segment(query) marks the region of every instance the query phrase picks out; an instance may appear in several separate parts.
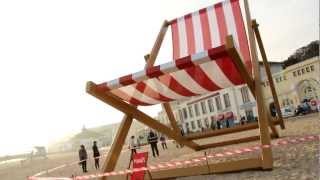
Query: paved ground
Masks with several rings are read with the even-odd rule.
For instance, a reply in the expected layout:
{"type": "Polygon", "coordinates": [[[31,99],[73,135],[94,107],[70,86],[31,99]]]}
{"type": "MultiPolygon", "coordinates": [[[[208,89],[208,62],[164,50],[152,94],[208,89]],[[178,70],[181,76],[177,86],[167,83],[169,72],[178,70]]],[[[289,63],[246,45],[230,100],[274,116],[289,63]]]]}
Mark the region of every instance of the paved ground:
{"type": "MultiPolygon", "coordinates": [[[[314,141],[296,145],[277,147],[273,148],[274,162],[274,169],[271,171],[248,171],[216,175],[211,175],[179,178],[179,180],[204,179],[225,179],[229,180],[238,179],[291,179],[319,179],[319,141],[314,141]]],[[[76,151],[71,153],[67,153],[50,155],[47,159],[35,159],[32,161],[27,161],[22,164],[20,163],[8,164],[0,166],[0,180],[16,180],[25,179],[28,175],[32,175],[43,170],[56,167],[62,164],[77,161],[77,155],[76,151]]],[[[281,137],[286,138],[303,135],[320,134],[320,118],[319,114],[314,114],[310,115],[291,118],[286,120],[286,129],[280,131],[281,137]]],[[[169,150],[160,150],[160,157],[158,158],[149,157],[149,164],[154,164],[161,162],[175,160],[183,160],[198,156],[203,155],[205,151],[195,152],[188,148],[176,148],[172,142],[168,144],[169,150]]],[[[77,175],[81,175],[80,167],[76,164],[74,164],[50,173],[44,176],[62,176],[67,177],[72,174],[77,175]]],[[[197,142],[204,143],[219,141],[232,138],[257,134],[257,129],[240,133],[228,135],[216,138],[210,138],[203,140],[197,142]]],[[[119,160],[119,162],[116,168],[118,170],[127,168],[130,152],[129,154],[127,149],[124,149],[119,160]]],[[[227,148],[234,148],[245,147],[250,145],[257,144],[257,142],[252,142],[239,145],[234,145],[226,147],[205,150],[208,152],[220,152],[227,148]]],[[[224,159],[220,157],[219,161],[224,161],[254,156],[254,152],[249,154],[229,157],[224,159]]],[[[89,174],[99,172],[93,169],[93,161],[89,161],[89,174]]],[[[144,147],[139,151],[150,151],[149,146],[144,147]]]]}

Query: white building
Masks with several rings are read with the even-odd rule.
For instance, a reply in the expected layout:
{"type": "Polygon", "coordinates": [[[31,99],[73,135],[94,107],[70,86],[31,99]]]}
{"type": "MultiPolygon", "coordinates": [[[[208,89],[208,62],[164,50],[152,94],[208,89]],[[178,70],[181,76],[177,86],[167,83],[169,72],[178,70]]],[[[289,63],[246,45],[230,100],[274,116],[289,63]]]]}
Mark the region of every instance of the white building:
{"type": "MultiPolygon", "coordinates": [[[[257,111],[256,102],[247,85],[241,85],[239,86],[232,87],[209,93],[204,95],[198,96],[193,97],[187,100],[176,102],[172,102],[170,103],[176,119],[178,121],[178,125],[182,128],[185,133],[202,131],[208,129],[223,128],[232,126],[236,125],[240,123],[240,119],[243,118],[248,122],[255,121],[257,116],[257,111]]],[[[278,72],[282,70],[282,63],[274,62],[270,62],[271,72],[274,73],[278,72]]],[[[161,122],[165,124],[170,124],[167,117],[163,109],[160,113],[158,113],[157,119],[161,122]]],[[[262,79],[266,79],[263,67],[261,68],[261,72],[262,79]]]]}

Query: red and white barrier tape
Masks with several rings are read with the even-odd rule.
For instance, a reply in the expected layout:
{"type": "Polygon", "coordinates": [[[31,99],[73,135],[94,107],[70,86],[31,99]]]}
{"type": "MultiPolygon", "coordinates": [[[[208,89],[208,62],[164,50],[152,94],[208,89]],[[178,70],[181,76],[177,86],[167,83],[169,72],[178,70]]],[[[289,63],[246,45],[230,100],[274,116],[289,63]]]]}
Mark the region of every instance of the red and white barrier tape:
{"type": "Polygon", "coordinates": [[[95,174],[73,177],[67,178],[69,177],[37,177],[47,172],[51,172],[58,169],[65,167],[65,164],[52,169],[35,174],[34,176],[28,177],[28,180],[83,180],[101,177],[112,176],[122,175],[127,174],[131,174],[132,172],[147,171],[152,171],[157,170],[174,168],[179,166],[195,164],[205,161],[212,158],[218,158],[235,155],[243,154],[258,151],[264,148],[268,148],[280,146],[291,144],[297,144],[309,141],[319,140],[320,136],[318,135],[309,135],[301,137],[291,138],[287,140],[279,140],[271,145],[259,145],[231,150],[219,153],[211,153],[204,156],[197,157],[189,160],[174,161],[159,163],[156,165],[151,165],[147,167],[124,170],[95,174]]]}

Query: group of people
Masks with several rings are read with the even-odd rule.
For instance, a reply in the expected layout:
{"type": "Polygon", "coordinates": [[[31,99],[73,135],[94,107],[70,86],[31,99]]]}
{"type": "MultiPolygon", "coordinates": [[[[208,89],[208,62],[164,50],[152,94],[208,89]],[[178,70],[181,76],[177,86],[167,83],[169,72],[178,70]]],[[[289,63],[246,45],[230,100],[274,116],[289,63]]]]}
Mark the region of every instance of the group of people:
{"type": "MultiPolygon", "coordinates": [[[[152,152],[153,157],[159,157],[158,143],[158,139],[160,140],[163,150],[168,149],[166,142],[166,140],[164,136],[161,136],[160,139],[159,139],[157,134],[155,132],[151,131],[150,131],[147,138],[148,144],[150,144],[150,145],[152,152]]],[[[133,154],[137,153],[137,149],[141,148],[140,147],[140,142],[138,138],[135,138],[135,136],[131,136],[129,144],[129,148],[130,148],[132,154],[133,154]]]]}
{"type": "MultiPolygon", "coordinates": [[[[87,165],[88,155],[84,145],[81,145],[80,147],[79,154],[79,158],[80,160],[79,165],[83,166],[82,167],[82,169],[84,173],[88,172],[87,169],[87,165]]],[[[100,154],[97,144],[96,140],[95,142],[94,140],[92,148],[94,161],[95,163],[95,168],[98,169],[99,169],[99,160],[100,154]]]]}

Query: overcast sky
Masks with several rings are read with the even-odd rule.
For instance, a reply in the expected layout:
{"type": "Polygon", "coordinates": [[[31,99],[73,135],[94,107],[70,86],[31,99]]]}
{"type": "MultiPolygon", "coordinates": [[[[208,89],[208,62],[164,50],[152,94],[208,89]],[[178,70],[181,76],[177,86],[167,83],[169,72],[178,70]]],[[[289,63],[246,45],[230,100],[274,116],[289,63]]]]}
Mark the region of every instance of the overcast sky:
{"type": "MultiPolygon", "coordinates": [[[[49,142],[68,133],[80,131],[82,126],[91,127],[118,122],[122,119],[122,114],[85,93],[85,83],[89,80],[99,83],[143,69],[144,63],[143,56],[150,51],[163,20],[171,19],[218,2],[214,0],[146,0],[132,1],[116,0],[112,1],[100,0],[91,1],[77,0],[5,0],[0,2],[0,80],[1,84],[0,97],[0,154],[12,153],[24,151],[35,145],[45,145],[49,142]]],[[[250,0],[250,5],[252,17],[257,19],[269,59],[273,61],[282,61],[298,48],[307,44],[311,41],[319,38],[319,0],[264,0],[254,1],[250,0]]],[[[167,35],[157,63],[162,63],[171,60],[171,52],[170,31],[167,35]]],[[[144,110],[154,116],[160,108],[156,106],[144,110]]]]}

